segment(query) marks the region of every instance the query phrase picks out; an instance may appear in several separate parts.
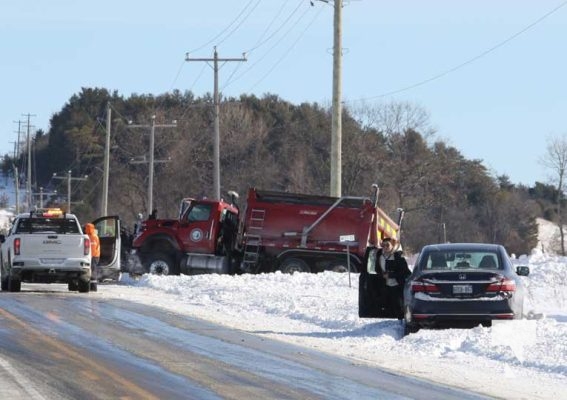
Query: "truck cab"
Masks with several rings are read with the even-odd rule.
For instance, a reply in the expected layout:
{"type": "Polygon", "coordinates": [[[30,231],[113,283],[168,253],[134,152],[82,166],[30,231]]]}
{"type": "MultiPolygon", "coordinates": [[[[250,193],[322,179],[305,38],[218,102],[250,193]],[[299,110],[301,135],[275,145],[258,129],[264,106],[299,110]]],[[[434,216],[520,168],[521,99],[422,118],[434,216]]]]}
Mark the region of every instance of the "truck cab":
{"type": "Polygon", "coordinates": [[[185,198],[181,202],[178,219],[149,219],[141,223],[140,228],[133,240],[130,264],[130,272],[134,274],[148,273],[166,275],[191,274],[207,272],[216,272],[218,268],[225,269],[227,264],[221,260],[231,253],[233,247],[234,235],[238,221],[238,208],[234,205],[221,200],[185,198]]]}

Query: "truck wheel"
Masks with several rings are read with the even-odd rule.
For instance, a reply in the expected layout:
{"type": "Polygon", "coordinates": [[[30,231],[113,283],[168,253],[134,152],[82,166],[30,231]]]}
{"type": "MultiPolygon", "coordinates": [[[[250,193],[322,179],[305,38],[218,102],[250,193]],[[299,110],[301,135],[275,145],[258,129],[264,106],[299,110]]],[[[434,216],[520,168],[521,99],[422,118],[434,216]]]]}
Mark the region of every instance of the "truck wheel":
{"type": "MultiPolygon", "coordinates": [[[[349,271],[349,267],[347,262],[346,260],[344,261],[337,261],[330,263],[326,269],[333,272],[344,273],[349,271]]],[[[358,270],[357,266],[351,259],[350,268],[350,272],[358,272],[358,270]]]]}
{"type": "Polygon", "coordinates": [[[10,292],[20,292],[21,290],[21,280],[12,278],[13,277],[9,277],[8,280],[8,287],[10,292]]]}
{"type": "Polygon", "coordinates": [[[146,262],[146,269],[150,274],[161,275],[178,275],[179,273],[175,268],[174,263],[171,258],[167,255],[163,253],[156,253],[154,254],[150,254],[146,262]]]}
{"type": "Polygon", "coordinates": [[[296,272],[311,272],[311,271],[308,265],[304,260],[297,258],[288,258],[283,261],[280,268],[283,273],[292,274],[296,272]]]}

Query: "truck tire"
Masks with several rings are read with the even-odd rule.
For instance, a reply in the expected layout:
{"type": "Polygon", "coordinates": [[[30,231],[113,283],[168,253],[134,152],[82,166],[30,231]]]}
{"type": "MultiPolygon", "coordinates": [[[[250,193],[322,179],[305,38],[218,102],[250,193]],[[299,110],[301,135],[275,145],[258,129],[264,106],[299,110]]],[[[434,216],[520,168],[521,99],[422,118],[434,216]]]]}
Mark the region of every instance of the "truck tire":
{"type": "Polygon", "coordinates": [[[303,260],[298,258],[286,258],[281,264],[280,269],[282,273],[292,274],[296,272],[305,272],[309,273],[311,270],[307,263],[303,260]]]}
{"type": "MultiPolygon", "coordinates": [[[[345,261],[335,261],[330,263],[326,269],[326,270],[334,272],[342,273],[349,272],[349,268],[347,260],[343,260],[345,261]]],[[[351,261],[350,264],[350,272],[356,273],[358,270],[357,264],[351,261]]]]}
{"type": "Polygon", "coordinates": [[[163,253],[158,253],[149,254],[145,263],[145,267],[147,272],[151,274],[160,275],[179,275],[179,272],[176,267],[171,257],[163,253]]]}

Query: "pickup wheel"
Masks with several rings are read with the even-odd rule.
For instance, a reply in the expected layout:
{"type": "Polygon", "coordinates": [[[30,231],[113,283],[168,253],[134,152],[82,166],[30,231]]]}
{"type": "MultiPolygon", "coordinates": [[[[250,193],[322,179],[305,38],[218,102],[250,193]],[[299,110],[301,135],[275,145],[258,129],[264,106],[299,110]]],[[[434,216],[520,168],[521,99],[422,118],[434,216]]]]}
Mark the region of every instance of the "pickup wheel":
{"type": "Polygon", "coordinates": [[[286,258],[282,263],[280,268],[283,274],[284,273],[292,274],[296,272],[311,272],[311,270],[307,263],[303,260],[298,258],[286,258]]]}
{"type": "Polygon", "coordinates": [[[163,253],[158,253],[148,255],[145,265],[146,269],[150,274],[161,275],[179,275],[179,271],[177,270],[173,261],[171,257],[163,253]]]}
{"type": "Polygon", "coordinates": [[[21,280],[10,277],[8,279],[8,288],[10,292],[20,292],[21,290],[21,280]]]}
{"type": "Polygon", "coordinates": [[[88,293],[90,290],[90,280],[86,280],[80,279],[78,281],[78,289],[79,293],[88,293]]]}

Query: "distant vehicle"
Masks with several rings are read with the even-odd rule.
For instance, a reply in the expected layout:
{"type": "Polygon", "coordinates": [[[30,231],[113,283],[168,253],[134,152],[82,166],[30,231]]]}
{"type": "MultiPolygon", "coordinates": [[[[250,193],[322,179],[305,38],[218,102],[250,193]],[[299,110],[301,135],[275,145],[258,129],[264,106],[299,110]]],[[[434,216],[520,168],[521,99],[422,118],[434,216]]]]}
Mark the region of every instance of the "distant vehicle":
{"type": "Polygon", "coordinates": [[[493,244],[454,243],[428,245],[423,248],[416,261],[412,274],[407,280],[404,290],[404,334],[417,332],[421,328],[430,328],[447,326],[470,327],[478,325],[491,326],[493,320],[504,320],[521,319],[523,315],[524,293],[525,289],[520,276],[529,276],[529,269],[526,265],[514,268],[504,246],[493,244]]]}
{"type": "MultiPolygon", "coordinates": [[[[22,282],[37,283],[67,283],[70,291],[89,292],[91,280],[101,279],[91,275],[91,251],[89,237],[84,234],[76,215],[52,208],[50,209],[40,209],[17,215],[14,219],[8,235],[0,235],[0,253],[1,287],[2,291],[20,292],[22,282]]],[[[120,273],[120,236],[109,232],[119,232],[119,217],[103,217],[93,222],[100,232],[103,228],[108,230],[101,235],[101,263],[103,272],[110,271],[111,276],[116,269],[120,273]]]]}

